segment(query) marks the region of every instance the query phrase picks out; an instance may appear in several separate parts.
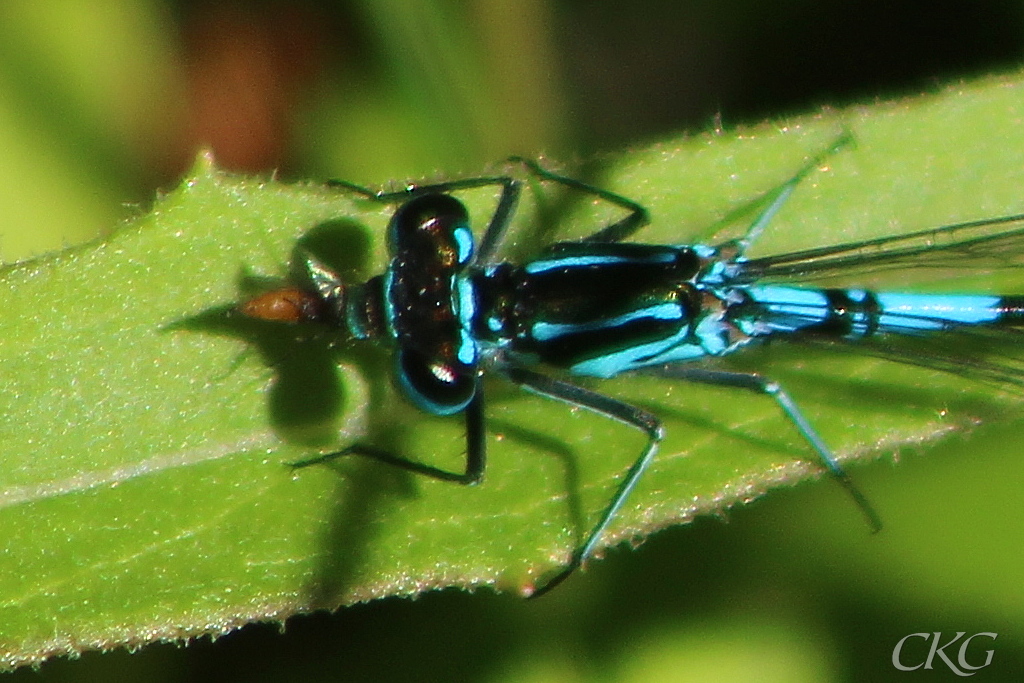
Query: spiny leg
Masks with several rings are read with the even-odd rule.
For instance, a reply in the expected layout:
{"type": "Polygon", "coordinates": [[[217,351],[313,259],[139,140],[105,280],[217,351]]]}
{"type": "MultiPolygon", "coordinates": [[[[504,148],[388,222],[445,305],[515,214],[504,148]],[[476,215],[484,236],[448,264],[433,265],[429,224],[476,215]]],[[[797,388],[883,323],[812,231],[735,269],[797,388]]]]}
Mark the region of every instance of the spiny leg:
{"type": "Polygon", "coordinates": [[[569,563],[551,579],[537,587],[530,597],[534,598],[546,593],[564,581],[592,555],[601,538],[634,489],[653,459],[664,432],[660,419],[647,411],[596,392],[519,367],[504,367],[499,369],[508,379],[535,393],[593,411],[639,429],[648,436],[648,442],[641,454],[629,469],[618,489],[583,543],[575,550],[569,563]]]}
{"type": "Polygon", "coordinates": [[[342,180],[327,181],[329,186],[342,188],[358,194],[370,200],[387,204],[401,203],[420,195],[435,193],[443,194],[491,186],[500,186],[501,190],[497,205],[486,230],[476,250],[475,262],[480,263],[489,262],[507,230],[518,203],[521,190],[521,182],[509,176],[483,176],[423,185],[409,185],[406,189],[395,191],[375,191],[360,185],[342,180]]]}
{"type": "Polygon", "coordinates": [[[467,457],[465,471],[461,473],[445,470],[398,456],[379,448],[361,444],[355,444],[341,450],[290,463],[291,468],[296,469],[329,462],[346,455],[358,455],[372,458],[381,462],[439,480],[452,482],[464,485],[476,485],[483,479],[486,463],[485,420],[483,410],[483,393],[478,381],[477,392],[465,410],[467,457]]]}
{"type": "Polygon", "coordinates": [[[510,157],[510,161],[523,164],[528,170],[540,179],[557,183],[565,186],[600,198],[629,212],[626,217],[586,237],[581,241],[590,242],[619,242],[631,236],[638,230],[650,222],[648,212],[644,206],[622,195],[597,187],[576,179],[558,174],[541,167],[536,161],[517,156],[510,157]]]}
{"type": "Polygon", "coordinates": [[[824,150],[813,157],[798,170],[792,177],[758,201],[766,201],[771,198],[767,205],[757,216],[748,228],[745,235],[734,242],[737,249],[737,258],[742,259],[747,251],[758,238],[792,194],[795,189],[805,178],[819,167],[825,159],[839,151],[843,147],[853,142],[853,135],[848,131],[844,131],[835,141],[824,150]]]}
{"type": "Polygon", "coordinates": [[[776,382],[755,373],[746,373],[710,370],[680,366],[667,366],[643,371],[643,373],[707,384],[744,389],[773,398],[801,435],[815,451],[826,468],[836,481],[844,487],[863,514],[873,534],[883,527],[880,518],[869,502],[835,458],[832,452],[787,392],[776,382]]]}

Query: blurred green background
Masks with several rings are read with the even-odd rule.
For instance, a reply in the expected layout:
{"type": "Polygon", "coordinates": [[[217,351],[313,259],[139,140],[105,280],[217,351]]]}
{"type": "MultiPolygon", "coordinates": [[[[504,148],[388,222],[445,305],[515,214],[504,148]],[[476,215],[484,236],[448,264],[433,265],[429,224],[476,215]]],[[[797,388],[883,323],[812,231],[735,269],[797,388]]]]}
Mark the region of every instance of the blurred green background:
{"type": "MultiPolygon", "coordinates": [[[[1024,2],[1009,1],[640,0],[632,3],[572,0],[162,2],[157,0],[4,0],[0,13],[0,259],[10,262],[100,236],[144,209],[160,189],[173,187],[201,147],[211,147],[222,167],[292,179],[340,177],[372,185],[393,180],[473,174],[511,154],[577,160],[677,134],[729,128],[787,114],[927,92],[970,75],[1015,70],[1024,58],[1024,2]]],[[[991,646],[995,663],[978,674],[985,680],[1017,680],[1024,667],[1024,624],[1019,593],[1008,596],[1005,577],[1020,569],[1021,519],[1006,518],[1020,487],[1020,464],[989,456],[984,445],[1018,438],[1014,426],[993,426],[971,439],[969,453],[956,440],[920,459],[907,452],[897,468],[885,461],[855,473],[890,527],[874,539],[861,527],[838,534],[828,518],[847,512],[847,499],[827,484],[776,493],[729,516],[662,533],[636,552],[620,549],[542,601],[450,591],[412,600],[391,600],[290,620],[283,634],[277,626],[253,625],[219,640],[87,655],[12,674],[19,680],[91,680],[754,681],[952,680],[948,669],[900,673],[891,666],[892,647],[913,632],[998,632],[998,640],[972,651],[975,662],[991,646]]],[[[913,646],[906,660],[923,659],[922,645],[913,646]]]]}

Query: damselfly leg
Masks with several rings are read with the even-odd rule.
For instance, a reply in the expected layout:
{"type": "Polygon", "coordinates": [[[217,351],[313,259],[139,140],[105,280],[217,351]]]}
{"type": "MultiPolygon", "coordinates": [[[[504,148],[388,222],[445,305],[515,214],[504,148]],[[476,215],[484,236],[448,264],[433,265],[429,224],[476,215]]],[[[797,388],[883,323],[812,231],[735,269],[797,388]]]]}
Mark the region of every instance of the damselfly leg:
{"type": "Polygon", "coordinates": [[[789,394],[779,383],[757,374],[714,370],[676,365],[647,369],[642,373],[668,378],[723,387],[739,388],[772,398],[805,441],[811,446],[828,472],[849,494],[862,512],[872,532],[878,532],[882,526],[880,517],[863,494],[854,484],[835,456],[789,394]]]}

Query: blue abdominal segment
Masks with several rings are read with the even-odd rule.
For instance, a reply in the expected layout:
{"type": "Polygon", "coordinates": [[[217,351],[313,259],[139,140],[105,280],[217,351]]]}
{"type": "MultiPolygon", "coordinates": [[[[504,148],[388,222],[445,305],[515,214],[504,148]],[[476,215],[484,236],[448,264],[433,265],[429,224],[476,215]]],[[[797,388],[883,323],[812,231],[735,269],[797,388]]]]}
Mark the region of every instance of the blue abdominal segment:
{"type": "Polygon", "coordinates": [[[882,310],[877,320],[881,330],[903,332],[911,330],[928,331],[940,331],[954,326],[992,324],[1000,321],[1003,315],[1002,297],[978,295],[942,295],[881,293],[876,296],[882,310]]]}
{"type": "Polygon", "coordinates": [[[875,292],[859,289],[815,289],[774,285],[746,287],[742,289],[748,298],[748,312],[738,319],[745,332],[753,336],[775,333],[816,333],[851,339],[881,334],[915,335],[952,330],[958,327],[1020,322],[1020,298],[980,295],[922,294],[875,292]]]}

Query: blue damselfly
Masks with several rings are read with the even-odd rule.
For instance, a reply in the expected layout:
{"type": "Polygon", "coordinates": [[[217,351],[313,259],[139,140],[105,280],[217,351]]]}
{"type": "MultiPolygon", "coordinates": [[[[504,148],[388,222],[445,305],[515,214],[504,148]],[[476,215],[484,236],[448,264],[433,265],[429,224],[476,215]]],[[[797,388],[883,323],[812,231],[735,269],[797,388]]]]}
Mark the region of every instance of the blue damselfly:
{"type": "Polygon", "coordinates": [[[648,222],[647,209],[628,198],[552,172],[529,160],[517,159],[536,178],[595,196],[625,211],[624,217],[579,240],[554,243],[519,265],[494,258],[515,211],[523,183],[512,176],[487,176],[380,192],[342,181],[333,184],[378,202],[398,205],[386,232],[391,258],[384,272],[359,284],[348,283],[312,253],[303,256],[306,283],[270,291],[240,305],[247,317],[290,322],[318,322],[340,328],[354,339],[384,342],[395,350],[395,378],[407,399],[429,414],[465,416],[467,456],[464,471],[448,471],[362,443],[295,463],[300,468],[355,453],[437,479],[463,484],[479,483],[485,470],[486,434],[481,374],[491,371],[539,395],[585,408],[642,430],[648,441],[567,566],[534,590],[537,596],[559,584],[592,555],[604,534],[654,458],[664,430],[660,419],[649,411],[532,368],[548,366],[579,376],[608,378],[627,372],[736,388],[771,396],[832,476],[847,489],[875,531],[880,519],[837,462],[834,454],[783,387],[763,375],[710,368],[700,361],[730,354],[775,337],[813,345],[856,344],[865,353],[996,382],[1024,386],[1024,369],[992,345],[1016,337],[1024,326],[1024,296],[889,293],[849,287],[822,288],[805,284],[889,269],[973,264],[993,265],[1024,242],[1024,215],[1007,216],[896,236],[750,259],[746,253],[801,181],[849,138],[845,135],[768,196],[743,237],[712,246],[646,244],[626,241],[648,222]],[[501,189],[496,208],[478,245],[474,239],[465,207],[452,193],[490,185],[501,189]],[[892,344],[892,339],[913,340],[911,345],[892,344]]]}

